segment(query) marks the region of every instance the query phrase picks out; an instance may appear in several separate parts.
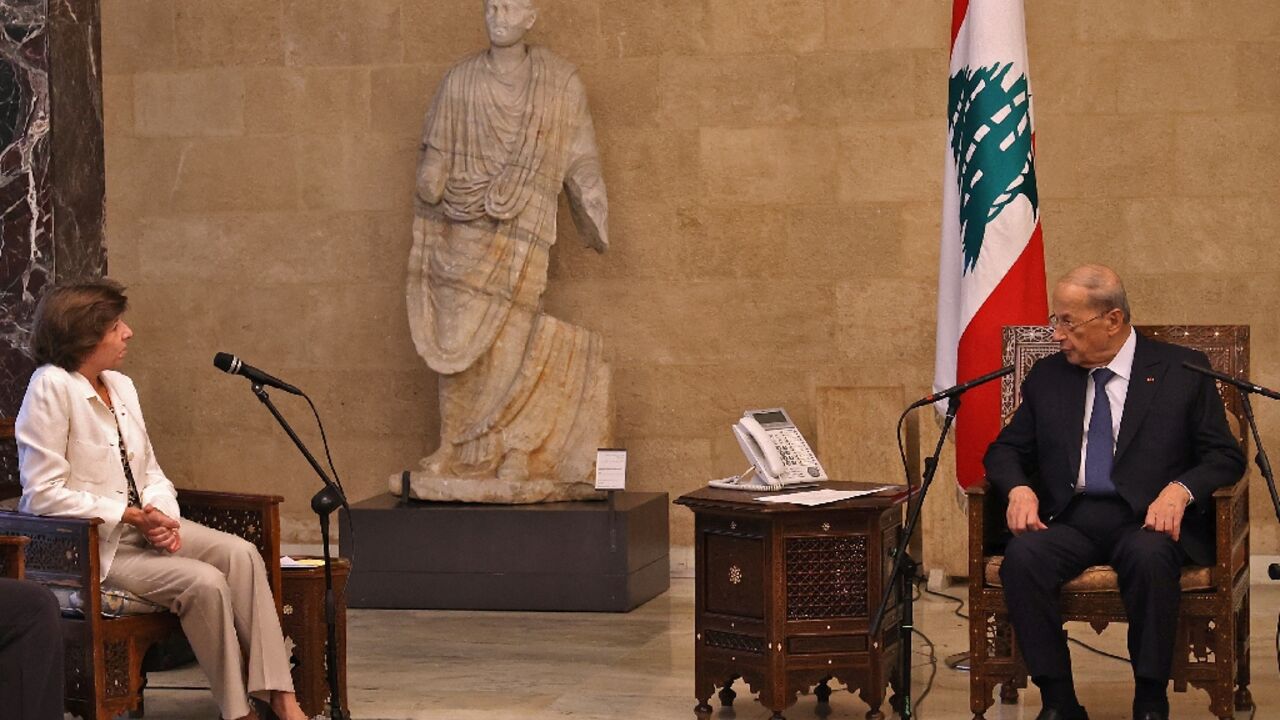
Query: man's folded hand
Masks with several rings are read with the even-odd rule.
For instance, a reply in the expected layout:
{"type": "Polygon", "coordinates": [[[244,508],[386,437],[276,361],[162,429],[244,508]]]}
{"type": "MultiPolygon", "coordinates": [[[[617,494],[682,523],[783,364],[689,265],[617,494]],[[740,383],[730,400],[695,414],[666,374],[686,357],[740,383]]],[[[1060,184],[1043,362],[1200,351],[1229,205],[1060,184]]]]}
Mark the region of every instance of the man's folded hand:
{"type": "Polygon", "coordinates": [[[1008,526],[1015,536],[1025,532],[1043,530],[1047,527],[1040,521],[1038,509],[1038,498],[1029,486],[1019,486],[1010,491],[1006,515],[1008,526]]]}
{"type": "Polygon", "coordinates": [[[1182,485],[1178,483],[1170,483],[1161,492],[1149,507],[1144,522],[1144,527],[1153,530],[1167,534],[1176,542],[1180,537],[1180,525],[1186,508],[1190,501],[1189,491],[1182,485]]]}

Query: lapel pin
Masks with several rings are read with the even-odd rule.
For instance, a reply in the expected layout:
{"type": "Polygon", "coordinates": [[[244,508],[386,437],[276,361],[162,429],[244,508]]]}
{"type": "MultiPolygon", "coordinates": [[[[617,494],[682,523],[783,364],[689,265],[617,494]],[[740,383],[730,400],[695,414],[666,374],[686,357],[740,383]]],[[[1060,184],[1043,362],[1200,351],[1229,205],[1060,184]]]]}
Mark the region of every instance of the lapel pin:
{"type": "Polygon", "coordinates": [[[1150,383],[1154,383],[1157,379],[1153,376],[1149,376],[1146,378],[1146,382],[1150,383]]]}

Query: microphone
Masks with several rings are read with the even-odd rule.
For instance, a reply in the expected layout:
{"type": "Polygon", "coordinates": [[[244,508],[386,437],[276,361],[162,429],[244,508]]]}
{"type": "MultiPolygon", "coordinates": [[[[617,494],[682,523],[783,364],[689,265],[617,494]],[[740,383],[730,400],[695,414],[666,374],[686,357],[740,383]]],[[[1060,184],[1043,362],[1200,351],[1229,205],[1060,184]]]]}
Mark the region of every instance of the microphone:
{"type": "Polygon", "coordinates": [[[1255,393],[1273,399],[1280,399],[1280,393],[1261,386],[1255,385],[1246,380],[1240,379],[1200,366],[1188,361],[1183,361],[1182,366],[1187,369],[1205,375],[1233,386],[1244,392],[1255,393]]]}
{"type": "Polygon", "coordinates": [[[1014,372],[1015,367],[1010,365],[966,382],[946,389],[940,392],[929,395],[913,403],[910,407],[913,408],[931,404],[937,401],[950,398],[961,394],[975,387],[997,379],[1014,372]]]}
{"type": "Polygon", "coordinates": [[[215,356],[213,362],[214,366],[225,373],[244,376],[256,384],[263,385],[279,389],[289,393],[301,396],[305,394],[301,390],[273,376],[243,362],[236,356],[224,352],[218,352],[215,356]]]}

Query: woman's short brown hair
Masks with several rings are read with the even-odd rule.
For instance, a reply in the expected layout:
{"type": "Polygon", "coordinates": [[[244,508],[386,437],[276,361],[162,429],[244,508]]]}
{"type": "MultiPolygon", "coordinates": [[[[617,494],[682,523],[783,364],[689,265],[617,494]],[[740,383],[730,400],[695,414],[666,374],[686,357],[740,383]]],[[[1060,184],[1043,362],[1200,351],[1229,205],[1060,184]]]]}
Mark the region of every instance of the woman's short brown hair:
{"type": "Polygon", "coordinates": [[[31,349],[35,360],[41,364],[52,364],[75,372],[129,306],[121,284],[106,278],[93,280],[56,285],[47,292],[36,307],[31,340],[31,349]]]}

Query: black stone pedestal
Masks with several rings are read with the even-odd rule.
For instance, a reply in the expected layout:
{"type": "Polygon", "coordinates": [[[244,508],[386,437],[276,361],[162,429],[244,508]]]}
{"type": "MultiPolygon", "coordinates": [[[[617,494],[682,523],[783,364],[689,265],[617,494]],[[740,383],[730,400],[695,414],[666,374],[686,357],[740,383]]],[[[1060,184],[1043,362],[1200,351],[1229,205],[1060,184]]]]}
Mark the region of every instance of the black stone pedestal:
{"type": "Polygon", "coordinates": [[[343,556],[352,558],[352,569],[346,590],[348,607],[359,608],[526,610],[535,611],[628,611],[666,591],[669,586],[668,500],[666,493],[617,492],[611,511],[609,502],[569,502],[528,505],[497,505],[415,502],[405,505],[389,493],[352,505],[351,517],[356,547],[343,519],[340,547],[343,556]]]}

